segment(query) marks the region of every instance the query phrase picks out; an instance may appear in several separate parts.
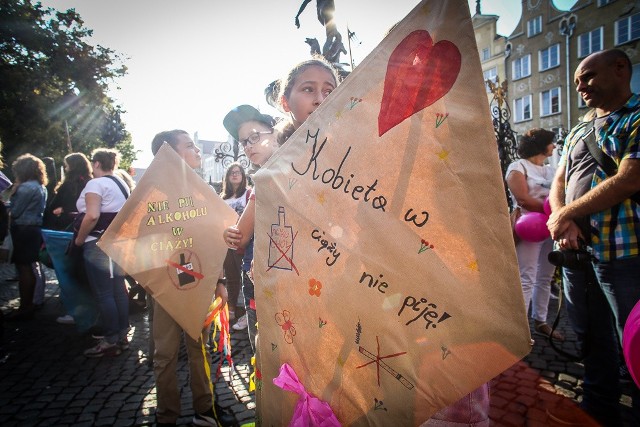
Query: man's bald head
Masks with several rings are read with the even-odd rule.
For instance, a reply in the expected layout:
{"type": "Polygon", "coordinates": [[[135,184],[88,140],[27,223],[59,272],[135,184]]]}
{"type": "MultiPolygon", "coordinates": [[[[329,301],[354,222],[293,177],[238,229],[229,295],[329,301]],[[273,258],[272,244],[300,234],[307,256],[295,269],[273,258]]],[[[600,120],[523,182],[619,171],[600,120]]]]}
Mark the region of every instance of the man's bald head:
{"type": "Polygon", "coordinates": [[[577,91],[588,107],[595,108],[598,116],[603,116],[623,106],[631,95],[630,87],[632,68],[630,58],[620,49],[609,49],[604,51],[597,52],[590,55],[582,61],[576,70],[574,76],[577,91]]]}

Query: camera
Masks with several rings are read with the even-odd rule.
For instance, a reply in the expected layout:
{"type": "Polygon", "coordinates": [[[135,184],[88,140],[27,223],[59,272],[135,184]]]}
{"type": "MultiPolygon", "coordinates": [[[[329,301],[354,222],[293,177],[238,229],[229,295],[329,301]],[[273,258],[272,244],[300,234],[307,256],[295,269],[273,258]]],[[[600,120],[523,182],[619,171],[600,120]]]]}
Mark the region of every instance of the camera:
{"type": "Polygon", "coordinates": [[[550,263],[556,266],[577,270],[584,270],[588,268],[593,258],[591,253],[585,249],[580,249],[578,250],[561,250],[553,251],[548,254],[548,259],[550,263]]]}

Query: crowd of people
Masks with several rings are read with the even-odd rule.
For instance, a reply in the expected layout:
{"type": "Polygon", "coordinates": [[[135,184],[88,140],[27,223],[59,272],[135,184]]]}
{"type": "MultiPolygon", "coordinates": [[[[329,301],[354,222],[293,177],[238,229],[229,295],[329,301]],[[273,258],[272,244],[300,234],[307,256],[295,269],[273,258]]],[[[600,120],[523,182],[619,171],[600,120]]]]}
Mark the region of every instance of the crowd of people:
{"type": "MultiPolygon", "coordinates": [[[[544,129],[531,129],[521,137],[518,148],[519,159],[511,164],[504,175],[513,203],[523,214],[545,213],[548,234],[538,239],[520,238],[515,244],[525,307],[531,314],[534,332],[551,340],[564,341],[564,335],[548,326],[548,308],[556,266],[549,262],[548,255],[555,250],[589,254],[581,265],[561,265],[569,318],[583,350],[585,370],[583,408],[602,425],[622,425],[619,409],[620,383],[622,334],[626,319],[640,297],[640,285],[637,278],[640,267],[640,163],[640,101],[630,88],[632,66],[625,52],[613,49],[592,54],[582,61],[575,73],[577,90],[593,113],[569,132],[556,169],[548,160],[556,151],[554,133],[544,129]],[[616,169],[610,170],[593,151],[613,159],[616,169]]],[[[81,251],[87,279],[97,302],[101,334],[97,344],[84,352],[87,357],[117,356],[129,346],[127,338],[129,305],[124,271],[95,244],[129,197],[134,185],[117,174],[119,157],[115,150],[97,149],[88,158],[82,153],[70,153],[64,160],[64,177],[48,195],[48,180],[44,161],[25,153],[12,164],[14,184],[0,176],[0,188],[9,197],[10,231],[14,246],[13,260],[19,276],[20,308],[4,317],[9,321],[28,320],[34,316],[36,280],[34,265],[38,260],[43,225],[60,230],[75,230],[70,251],[81,251]]],[[[279,83],[278,99],[283,118],[276,119],[247,104],[231,109],[223,120],[224,127],[241,146],[255,169],[264,165],[276,151],[341,82],[336,69],[320,57],[298,63],[279,83]]],[[[214,400],[206,331],[196,340],[190,337],[159,303],[148,304],[152,336],[153,366],[158,394],[156,416],[157,425],[174,425],[182,412],[176,367],[182,336],[187,350],[195,425],[212,426],[232,423],[214,400]]],[[[247,329],[254,353],[258,333],[252,268],[257,189],[250,186],[246,170],[238,163],[230,164],[224,176],[220,197],[239,214],[238,224],[227,228],[222,236],[229,248],[214,296],[228,303],[234,330],[247,329]]],[[[427,425],[488,425],[489,391],[486,384],[458,402],[438,412],[427,425]]],[[[150,145],[154,156],[166,142],[191,169],[200,168],[200,151],[185,130],[159,131],[150,145]]],[[[634,389],[633,410],[640,424],[640,391],[634,389]]]]}

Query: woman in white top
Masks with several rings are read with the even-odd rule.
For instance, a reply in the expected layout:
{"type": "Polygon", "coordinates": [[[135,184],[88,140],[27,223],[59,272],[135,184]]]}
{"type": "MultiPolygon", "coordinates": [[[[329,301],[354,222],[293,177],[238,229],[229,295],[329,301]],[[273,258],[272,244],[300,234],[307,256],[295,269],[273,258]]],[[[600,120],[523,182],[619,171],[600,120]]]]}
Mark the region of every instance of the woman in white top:
{"type": "MultiPolygon", "coordinates": [[[[238,318],[237,322],[232,326],[236,330],[242,330],[247,328],[247,320],[245,315],[240,316],[244,308],[244,301],[238,301],[241,285],[242,262],[244,253],[244,249],[239,248],[238,250],[229,249],[224,262],[224,271],[227,284],[227,288],[229,299],[230,319],[238,318]]],[[[243,213],[249,199],[251,193],[251,189],[248,185],[246,172],[239,162],[233,162],[228,167],[222,182],[222,191],[220,195],[227,204],[236,211],[239,216],[243,213]]]]}
{"type": "MultiPolygon", "coordinates": [[[[518,147],[518,155],[522,158],[509,165],[506,174],[506,179],[513,203],[521,208],[523,214],[530,212],[544,212],[544,200],[548,195],[555,170],[543,162],[553,154],[555,133],[541,128],[536,128],[528,131],[523,135],[518,147]]],[[[551,328],[546,322],[550,295],[551,283],[555,268],[547,259],[548,255],[553,249],[553,242],[550,237],[541,242],[532,242],[521,240],[516,245],[516,252],[518,260],[525,305],[527,312],[531,303],[535,331],[546,336],[551,335],[551,328]]],[[[560,332],[555,331],[553,337],[559,340],[565,339],[560,332]]]]}
{"type": "Polygon", "coordinates": [[[129,327],[128,320],[129,305],[124,279],[125,275],[121,268],[113,262],[96,244],[98,240],[124,204],[129,194],[128,186],[118,177],[114,175],[119,159],[119,152],[111,149],[97,149],[92,153],[91,162],[94,178],[88,181],[77,202],[77,211],[83,216],[75,237],[74,245],[82,247],[86,272],[91,287],[97,300],[104,336],[96,345],[83,353],[88,357],[117,356],[122,350],[128,348],[127,332],[129,327]]]}

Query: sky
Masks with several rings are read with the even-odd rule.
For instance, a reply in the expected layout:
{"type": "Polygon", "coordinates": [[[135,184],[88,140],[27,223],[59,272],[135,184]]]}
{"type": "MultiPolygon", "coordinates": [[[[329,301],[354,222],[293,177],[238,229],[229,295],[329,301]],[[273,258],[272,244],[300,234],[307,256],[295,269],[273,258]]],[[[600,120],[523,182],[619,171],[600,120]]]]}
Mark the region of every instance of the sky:
{"type": "MultiPolygon", "coordinates": [[[[133,166],[146,168],[152,159],[150,145],[154,135],[160,131],[179,128],[206,140],[224,141],[229,137],[222,124],[223,117],[232,107],[248,103],[269,114],[281,115],[266,103],[263,92],[268,84],[284,75],[294,64],[309,58],[309,46],[304,42],[307,37],[316,37],[322,46],[325,40],[324,29],[316,18],[315,1],[310,2],[300,17],[300,30],[295,27],[294,18],[303,0],[179,0],[41,0],[43,5],[60,10],[75,8],[88,28],[93,29],[93,36],[89,43],[102,45],[121,54],[129,73],[111,84],[109,94],[124,110],[123,120],[139,153],[133,166]]],[[[376,47],[390,27],[404,17],[418,4],[420,0],[335,0],[337,26],[347,46],[347,27],[356,34],[357,40],[350,46],[356,66],[376,47]]],[[[482,0],[481,10],[483,14],[499,15],[498,33],[509,36],[519,22],[522,5],[520,0],[482,0]]],[[[554,0],[558,9],[567,10],[576,0],[554,0]]],[[[476,0],[468,0],[472,16],[475,12],[476,0]]],[[[349,55],[341,55],[341,62],[349,63],[349,55]]]]}

